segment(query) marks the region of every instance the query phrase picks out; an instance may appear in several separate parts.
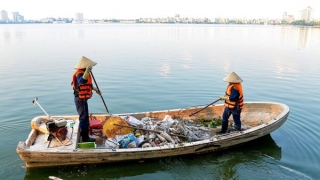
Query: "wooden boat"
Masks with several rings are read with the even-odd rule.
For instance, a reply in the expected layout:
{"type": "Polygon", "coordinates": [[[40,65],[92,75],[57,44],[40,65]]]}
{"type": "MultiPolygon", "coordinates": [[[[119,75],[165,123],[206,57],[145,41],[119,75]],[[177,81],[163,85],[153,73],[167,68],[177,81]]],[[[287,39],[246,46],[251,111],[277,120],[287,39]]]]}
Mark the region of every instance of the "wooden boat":
{"type": "MultiPolygon", "coordinates": [[[[79,141],[78,124],[78,115],[72,116],[52,116],[51,119],[65,119],[68,123],[69,131],[68,129],[69,145],[62,145],[57,140],[56,142],[48,141],[48,134],[44,125],[48,120],[48,116],[43,116],[35,117],[31,122],[32,129],[26,141],[20,141],[17,146],[16,150],[22,160],[26,162],[26,167],[36,167],[51,166],[72,165],[89,164],[108,163],[133,160],[142,160],[190,154],[197,154],[218,151],[256,139],[269,134],[281,126],[286,120],[289,114],[289,107],[285,104],[273,102],[249,102],[244,105],[241,116],[242,123],[247,129],[240,131],[234,131],[220,135],[213,134],[210,138],[198,141],[190,142],[185,142],[181,144],[169,144],[161,146],[142,148],[129,148],[111,149],[101,145],[96,148],[78,148],[79,141]]],[[[193,116],[189,117],[189,115],[206,106],[196,106],[183,109],[178,109],[158,111],[133,113],[128,113],[125,115],[130,115],[138,119],[145,117],[149,117],[161,120],[167,115],[185,120],[194,120],[198,117],[208,117],[213,118],[221,116],[224,108],[223,104],[211,105],[201,111],[193,116]]],[[[102,123],[112,116],[109,114],[95,114],[95,119],[100,120],[102,123]]],[[[232,115],[228,122],[233,122],[232,115]]],[[[212,129],[213,133],[217,129],[212,129]]]]}

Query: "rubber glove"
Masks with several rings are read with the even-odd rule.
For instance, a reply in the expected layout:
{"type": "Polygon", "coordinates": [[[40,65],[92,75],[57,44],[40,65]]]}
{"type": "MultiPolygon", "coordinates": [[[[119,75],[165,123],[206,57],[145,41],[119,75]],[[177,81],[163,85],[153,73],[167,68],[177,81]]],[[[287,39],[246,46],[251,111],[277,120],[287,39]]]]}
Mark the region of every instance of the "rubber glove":
{"type": "Polygon", "coordinates": [[[98,90],[99,91],[96,91],[97,94],[101,96],[102,94],[102,92],[98,90]]]}
{"type": "Polygon", "coordinates": [[[222,96],[221,95],[220,100],[228,100],[229,98],[229,96],[222,96]]]}
{"type": "Polygon", "coordinates": [[[97,94],[101,96],[102,94],[102,92],[100,91],[98,91],[100,90],[95,87],[93,87],[93,90],[96,91],[97,94]]]}
{"type": "Polygon", "coordinates": [[[82,78],[86,80],[87,80],[90,73],[92,69],[92,67],[90,64],[86,69],[86,70],[83,75],[82,78]]]}

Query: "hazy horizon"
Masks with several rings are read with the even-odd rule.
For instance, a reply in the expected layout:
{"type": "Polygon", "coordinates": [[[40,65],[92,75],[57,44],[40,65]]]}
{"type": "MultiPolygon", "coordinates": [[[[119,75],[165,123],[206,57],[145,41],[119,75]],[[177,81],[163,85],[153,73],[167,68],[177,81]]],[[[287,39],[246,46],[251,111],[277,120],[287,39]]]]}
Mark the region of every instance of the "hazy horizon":
{"type": "Polygon", "coordinates": [[[182,17],[203,18],[214,18],[219,17],[224,18],[228,18],[269,19],[282,19],[283,12],[287,12],[288,15],[293,15],[297,20],[299,17],[299,12],[309,6],[314,9],[313,18],[317,19],[320,18],[320,0],[284,0],[280,1],[274,0],[244,0],[240,1],[230,0],[221,1],[213,0],[202,0],[198,1],[194,0],[112,0],[70,0],[66,1],[62,0],[51,1],[47,0],[30,0],[26,1],[22,0],[11,0],[7,1],[1,2],[0,6],[0,10],[4,10],[8,12],[9,18],[11,12],[18,12],[27,20],[34,20],[49,17],[74,18],[76,13],[82,13],[85,19],[110,19],[108,18],[125,19],[152,18],[159,18],[172,17],[176,14],[178,14],[182,17]]]}

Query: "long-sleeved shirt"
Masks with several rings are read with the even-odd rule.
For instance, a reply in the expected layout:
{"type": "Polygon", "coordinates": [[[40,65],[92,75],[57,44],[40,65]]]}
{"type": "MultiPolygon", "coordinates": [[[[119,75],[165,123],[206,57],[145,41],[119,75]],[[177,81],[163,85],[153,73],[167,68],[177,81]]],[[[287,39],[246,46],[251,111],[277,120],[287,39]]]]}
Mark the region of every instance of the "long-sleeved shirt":
{"type": "Polygon", "coordinates": [[[229,100],[233,102],[240,100],[239,99],[240,94],[239,91],[234,88],[232,88],[231,95],[229,96],[229,100]]]}
{"type": "Polygon", "coordinates": [[[77,84],[83,84],[87,83],[88,80],[86,80],[82,78],[84,73],[79,73],[77,76],[77,84]]]}

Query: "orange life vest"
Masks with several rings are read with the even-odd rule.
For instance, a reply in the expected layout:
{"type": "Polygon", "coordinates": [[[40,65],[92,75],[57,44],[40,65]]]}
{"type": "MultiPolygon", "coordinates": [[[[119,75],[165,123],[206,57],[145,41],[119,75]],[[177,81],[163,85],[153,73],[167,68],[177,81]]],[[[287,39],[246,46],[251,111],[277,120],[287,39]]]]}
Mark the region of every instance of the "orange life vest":
{"type": "Polygon", "coordinates": [[[240,95],[239,96],[239,100],[234,102],[229,100],[230,99],[225,100],[225,102],[224,106],[229,108],[232,109],[236,107],[237,106],[237,102],[238,104],[240,109],[242,109],[243,108],[244,100],[243,96],[242,91],[238,90],[233,84],[229,84],[227,87],[226,91],[226,95],[229,96],[231,95],[232,89],[233,88],[237,89],[240,95]]]}
{"type": "Polygon", "coordinates": [[[88,77],[87,83],[83,84],[77,84],[77,75],[81,73],[83,74],[85,72],[81,69],[79,69],[73,74],[72,79],[72,83],[71,83],[73,86],[74,94],[78,94],[79,99],[80,98],[89,99],[92,97],[92,81],[90,73],[88,77]]]}

